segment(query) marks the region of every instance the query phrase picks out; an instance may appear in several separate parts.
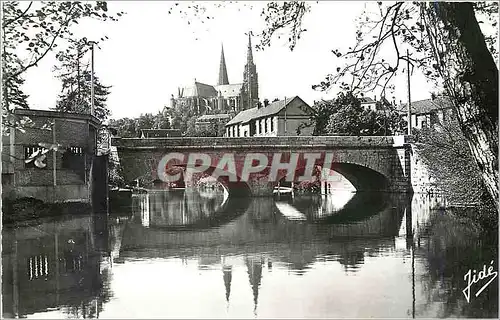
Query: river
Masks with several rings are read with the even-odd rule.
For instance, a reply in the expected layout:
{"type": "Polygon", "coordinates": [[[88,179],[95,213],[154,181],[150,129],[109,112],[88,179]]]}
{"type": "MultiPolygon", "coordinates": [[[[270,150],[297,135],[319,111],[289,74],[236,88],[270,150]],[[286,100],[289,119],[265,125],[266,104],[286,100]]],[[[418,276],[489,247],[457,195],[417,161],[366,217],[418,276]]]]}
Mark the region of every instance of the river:
{"type": "Polygon", "coordinates": [[[337,318],[498,317],[498,279],[493,280],[476,298],[475,293],[486,283],[488,278],[472,286],[470,301],[466,300],[462,291],[467,285],[464,276],[469,269],[481,269],[493,260],[494,270],[498,270],[496,242],[483,239],[467,224],[451,217],[439,207],[443,200],[436,196],[371,193],[336,192],[327,196],[280,195],[273,198],[233,198],[218,190],[176,190],[133,195],[132,205],[106,217],[82,214],[16,227],[4,227],[2,261],[3,317],[52,318],[337,318]]]}

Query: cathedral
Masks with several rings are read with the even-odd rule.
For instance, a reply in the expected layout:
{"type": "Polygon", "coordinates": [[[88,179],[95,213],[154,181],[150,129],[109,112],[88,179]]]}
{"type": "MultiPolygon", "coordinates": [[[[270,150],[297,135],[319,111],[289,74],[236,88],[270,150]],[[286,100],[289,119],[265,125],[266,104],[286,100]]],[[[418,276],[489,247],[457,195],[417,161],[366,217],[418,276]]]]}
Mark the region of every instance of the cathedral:
{"type": "Polygon", "coordinates": [[[251,39],[249,34],[247,56],[247,60],[243,75],[243,83],[231,84],[229,82],[223,47],[221,49],[221,53],[218,80],[216,85],[210,85],[199,82],[195,80],[193,84],[185,87],[178,88],[177,97],[172,96],[170,105],[174,108],[188,108],[198,114],[238,113],[243,110],[249,109],[257,106],[259,102],[258,87],[258,76],[253,59],[251,39]]]}

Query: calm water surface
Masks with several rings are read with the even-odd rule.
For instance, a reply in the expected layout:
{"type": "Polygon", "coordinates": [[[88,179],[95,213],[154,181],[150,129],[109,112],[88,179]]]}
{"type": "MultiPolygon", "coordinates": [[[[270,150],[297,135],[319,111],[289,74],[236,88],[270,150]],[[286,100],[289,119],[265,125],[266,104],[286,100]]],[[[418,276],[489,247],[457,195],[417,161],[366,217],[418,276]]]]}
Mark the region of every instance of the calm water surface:
{"type": "Polygon", "coordinates": [[[440,198],[421,195],[360,194],[338,191],[330,196],[284,196],[272,198],[230,198],[222,191],[158,191],[134,195],[132,208],[111,214],[109,218],[88,214],[17,228],[3,228],[3,316],[35,318],[293,318],[420,317],[496,317],[498,313],[498,281],[494,281],[477,298],[473,295],[483,284],[473,287],[469,304],[461,292],[466,286],[463,276],[470,269],[478,269],[494,260],[494,269],[498,268],[496,245],[481,240],[469,226],[434,208],[439,205],[440,198]]]}

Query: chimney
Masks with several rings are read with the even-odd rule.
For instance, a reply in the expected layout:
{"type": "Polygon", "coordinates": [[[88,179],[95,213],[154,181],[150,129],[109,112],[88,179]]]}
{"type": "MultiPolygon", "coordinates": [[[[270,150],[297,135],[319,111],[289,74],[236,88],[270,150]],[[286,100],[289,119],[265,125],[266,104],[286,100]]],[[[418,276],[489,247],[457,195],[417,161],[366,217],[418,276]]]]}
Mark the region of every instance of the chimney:
{"type": "Polygon", "coordinates": [[[264,101],[264,107],[267,107],[269,104],[269,100],[268,99],[264,99],[263,103],[264,101]]]}

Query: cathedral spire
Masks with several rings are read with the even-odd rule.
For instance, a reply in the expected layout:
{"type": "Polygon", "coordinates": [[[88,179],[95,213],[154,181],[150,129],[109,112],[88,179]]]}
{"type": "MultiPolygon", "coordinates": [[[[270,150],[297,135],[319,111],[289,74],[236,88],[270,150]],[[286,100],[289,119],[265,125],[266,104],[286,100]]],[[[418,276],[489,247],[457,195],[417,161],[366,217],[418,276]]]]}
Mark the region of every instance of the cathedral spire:
{"type": "Polygon", "coordinates": [[[221,43],[221,54],[220,65],[218,83],[216,84],[220,85],[224,85],[229,84],[228,78],[226,65],[223,46],[221,43]]]}
{"type": "Polygon", "coordinates": [[[244,84],[244,101],[245,106],[244,109],[252,108],[257,106],[259,101],[258,86],[258,76],[255,65],[253,59],[252,46],[251,39],[252,33],[249,31],[248,36],[247,61],[245,67],[243,80],[244,84]]]}
{"type": "Polygon", "coordinates": [[[247,63],[249,64],[253,64],[252,43],[251,45],[251,32],[249,32],[248,35],[248,44],[247,59],[247,63]]]}

